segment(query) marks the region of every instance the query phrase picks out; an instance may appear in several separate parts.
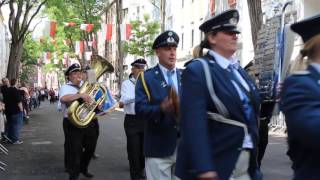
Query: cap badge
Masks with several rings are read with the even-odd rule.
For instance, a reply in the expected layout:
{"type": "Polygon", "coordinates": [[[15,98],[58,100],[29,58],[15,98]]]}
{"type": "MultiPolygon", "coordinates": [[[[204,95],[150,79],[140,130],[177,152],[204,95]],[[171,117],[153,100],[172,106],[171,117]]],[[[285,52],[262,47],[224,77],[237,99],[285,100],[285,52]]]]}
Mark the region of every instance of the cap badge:
{"type": "Polygon", "coordinates": [[[168,31],[168,36],[172,36],[173,34],[174,33],[170,31],[169,33],[168,31]]]}
{"type": "Polygon", "coordinates": [[[173,37],[169,37],[168,39],[167,37],[167,42],[170,43],[175,43],[175,41],[173,37]]]}
{"type": "Polygon", "coordinates": [[[238,17],[238,13],[236,12],[234,12],[233,15],[234,18],[238,17]]]}
{"type": "Polygon", "coordinates": [[[237,18],[233,17],[235,18],[231,18],[229,21],[229,23],[233,25],[237,25],[238,21],[237,18]]]}

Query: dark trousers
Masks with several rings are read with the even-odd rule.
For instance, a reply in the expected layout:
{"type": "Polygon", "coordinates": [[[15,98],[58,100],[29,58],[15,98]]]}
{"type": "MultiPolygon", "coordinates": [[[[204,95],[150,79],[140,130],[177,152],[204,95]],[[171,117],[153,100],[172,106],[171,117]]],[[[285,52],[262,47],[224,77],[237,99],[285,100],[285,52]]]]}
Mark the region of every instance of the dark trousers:
{"type": "Polygon", "coordinates": [[[266,148],[268,143],[268,133],[269,129],[268,125],[270,121],[270,119],[260,120],[259,134],[259,138],[258,153],[258,165],[261,166],[261,162],[265,153],[266,148]]]}
{"type": "Polygon", "coordinates": [[[74,177],[79,176],[80,172],[84,172],[88,171],[88,167],[91,159],[94,153],[97,142],[98,136],[98,131],[99,127],[98,122],[96,119],[89,123],[88,127],[84,128],[78,128],[73,125],[68,119],[69,118],[64,118],[63,122],[63,126],[65,137],[65,142],[64,146],[65,152],[64,161],[66,170],[68,170],[70,177],[74,177]]]}
{"type": "Polygon", "coordinates": [[[130,169],[130,176],[132,180],[137,180],[141,178],[145,165],[144,152],[143,154],[144,134],[144,122],[142,119],[135,115],[126,114],[124,123],[124,127],[127,139],[127,151],[130,169]]]}

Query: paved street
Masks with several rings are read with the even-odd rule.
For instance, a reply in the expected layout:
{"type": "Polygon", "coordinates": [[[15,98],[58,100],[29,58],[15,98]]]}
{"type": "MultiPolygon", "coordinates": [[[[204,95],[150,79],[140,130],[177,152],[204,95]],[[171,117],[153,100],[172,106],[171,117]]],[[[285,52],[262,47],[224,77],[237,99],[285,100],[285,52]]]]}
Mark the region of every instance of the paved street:
{"type": "MultiPolygon", "coordinates": [[[[8,156],[0,155],[0,159],[8,164],[7,172],[0,172],[0,179],[9,180],[68,180],[68,175],[63,170],[63,140],[62,121],[61,114],[56,111],[56,105],[51,105],[47,103],[42,103],[42,108],[32,111],[30,123],[23,128],[22,137],[25,144],[19,145],[6,145],[10,152],[8,156]]],[[[129,180],[128,165],[126,154],[125,137],[123,126],[123,116],[122,112],[116,111],[111,114],[104,117],[100,121],[100,134],[97,151],[100,156],[98,159],[92,161],[89,170],[95,175],[94,180],[129,180]]],[[[266,180],[288,180],[291,176],[290,162],[285,154],[286,148],[286,143],[285,138],[273,136],[271,139],[262,168],[266,180]]],[[[83,176],[79,180],[86,180],[83,176]]]]}

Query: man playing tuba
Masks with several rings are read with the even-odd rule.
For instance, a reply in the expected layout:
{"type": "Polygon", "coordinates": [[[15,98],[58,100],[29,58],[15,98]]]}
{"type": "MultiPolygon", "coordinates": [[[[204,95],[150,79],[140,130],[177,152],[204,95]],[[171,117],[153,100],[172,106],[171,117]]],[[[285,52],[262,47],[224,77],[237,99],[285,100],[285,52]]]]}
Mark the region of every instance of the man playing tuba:
{"type": "Polygon", "coordinates": [[[94,153],[95,147],[97,142],[98,134],[98,123],[96,118],[91,121],[88,126],[80,128],[71,123],[68,117],[68,106],[73,102],[80,99],[85,102],[91,102],[92,98],[86,93],[77,93],[82,83],[82,74],[81,69],[79,64],[73,64],[68,67],[65,73],[66,79],[69,81],[64,85],[62,86],[59,92],[60,97],[59,100],[61,102],[61,106],[64,118],[63,119],[63,127],[65,138],[64,151],[65,149],[65,169],[69,174],[69,180],[77,180],[80,173],[89,178],[94,176],[88,172],[88,167],[91,159],[94,153]]]}

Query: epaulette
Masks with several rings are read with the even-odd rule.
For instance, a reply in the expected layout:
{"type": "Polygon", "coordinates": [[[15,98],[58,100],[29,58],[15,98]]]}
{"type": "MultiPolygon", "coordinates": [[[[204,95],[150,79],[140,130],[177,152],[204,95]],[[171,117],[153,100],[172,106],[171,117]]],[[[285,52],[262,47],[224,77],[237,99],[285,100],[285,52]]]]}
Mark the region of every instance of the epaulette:
{"type": "Polygon", "coordinates": [[[300,71],[296,71],[291,74],[292,75],[298,76],[307,75],[311,74],[310,71],[304,70],[300,71]]]}

